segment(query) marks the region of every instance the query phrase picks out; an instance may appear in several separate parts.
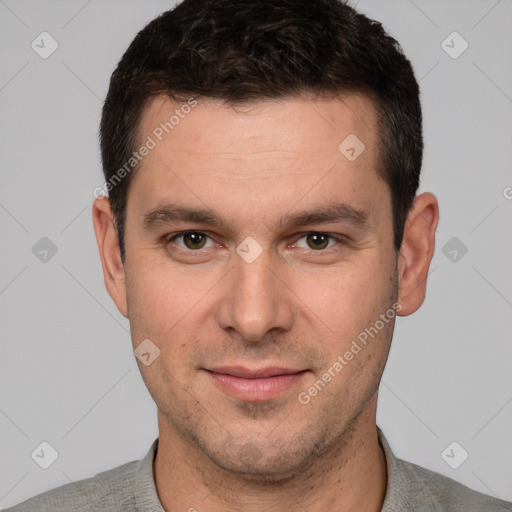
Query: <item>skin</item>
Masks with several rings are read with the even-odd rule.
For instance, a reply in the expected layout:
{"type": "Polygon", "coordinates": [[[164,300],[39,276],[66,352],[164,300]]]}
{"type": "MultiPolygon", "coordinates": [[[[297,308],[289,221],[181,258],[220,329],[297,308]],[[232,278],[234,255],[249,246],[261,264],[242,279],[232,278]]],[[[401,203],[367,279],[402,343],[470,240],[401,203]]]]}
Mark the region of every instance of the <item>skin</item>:
{"type": "MultiPolygon", "coordinates": [[[[307,390],[348,350],[357,336],[398,303],[401,316],[415,312],[424,300],[428,270],[433,254],[439,212],[436,198],[428,192],[417,196],[410,210],[399,255],[393,248],[391,197],[388,187],[375,172],[378,156],[374,106],[368,98],[354,94],[340,98],[291,98],[253,102],[236,107],[204,98],[141,162],[129,190],[125,240],[127,260],[122,264],[112,211],[106,198],[94,201],[93,218],[107,289],[122,315],[129,317],[134,348],[148,338],[160,349],[160,355],[148,367],[138,361],[141,374],[158,408],[159,445],[154,467],[156,488],[165,510],[230,511],[380,511],[387,485],[386,460],[376,437],[377,391],[391,345],[394,318],[305,405],[298,400],[298,394],[307,390]],[[292,386],[268,400],[239,399],[217,385],[207,369],[229,365],[257,368],[275,366],[305,370],[292,386]],[[144,215],[165,203],[213,209],[225,220],[222,226],[196,222],[157,223],[151,230],[144,227],[144,215]],[[276,225],[285,217],[329,204],[342,202],[366,213],[367,221],[363,227],[342,219],[299,225],[276,225]],[[356,134],[367,149],[352,162],[337,149],[349,134],[356,134]],[[263,252],[248,264],[235,250],[248,237],[255,239],[263,252]],[[207,234],[205,246],[198,249],[182,236],[165,245],[166,236],[189,230],[207,234]],[[345,239],[327,238],[326,247],[317,248],[309,232],[325,233],[345,239]]],[[[180,106],[160,97],[150,103],[141,121],[141,141],[180,106]]]]}

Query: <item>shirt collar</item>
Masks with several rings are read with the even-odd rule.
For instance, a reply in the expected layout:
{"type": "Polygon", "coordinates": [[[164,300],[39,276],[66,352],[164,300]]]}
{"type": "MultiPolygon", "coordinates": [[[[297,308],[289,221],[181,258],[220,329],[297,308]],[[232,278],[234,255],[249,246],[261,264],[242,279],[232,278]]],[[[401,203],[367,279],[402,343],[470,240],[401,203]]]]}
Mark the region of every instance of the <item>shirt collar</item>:
{"type": "Polygon", "coordinates": [[[157,452],[159,439],[157,438],[152,444],[144,459],[140,461],[135,474],[135,496],[136,510],[140,511],[161,512],[165,512],[157,493],[154,479],[153,464],[155,456],[157,452]]]}
{"type": "MultiPolygon", "coordinates": [[[[386,493],[381,512],[394,512],[397,510],[403,510],[404,502],[408,500],[409,490],[411,486],[411,482],[407,472],[404,467],[404,462],[396,457],[393,453],[386,438],[380,428],[377,425],[378,440],[385,454],[387,471],[387,480],[386,493]]],[[[421,495],[422,487],[414,490],[415,491],[412,495],[416,497],[421,495]]],[[[415,508],[412,503],[408,503],[410,511],[415,508]]]]}

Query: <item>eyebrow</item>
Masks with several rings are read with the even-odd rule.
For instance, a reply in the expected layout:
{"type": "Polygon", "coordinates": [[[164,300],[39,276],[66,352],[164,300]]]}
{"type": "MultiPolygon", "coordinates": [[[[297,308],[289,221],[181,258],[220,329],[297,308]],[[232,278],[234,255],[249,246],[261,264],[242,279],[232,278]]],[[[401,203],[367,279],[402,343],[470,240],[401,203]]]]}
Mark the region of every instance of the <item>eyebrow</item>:
{"type": "MultiPolygon", "coordinates": [[[[294,227],[316,224],[342,222],[358,228],[365,228],[369,226],[370,216],[368,212],[351,206],[345,203],[329,203],[313,209],[292,214],[288,213],[274,224],[272,228],[276,231],[294,227]]],[[[187,222],[210,225],[214,227],[221,227],[230,231],[227,221],[213,209],[205,208],[196,209],[177,204],[170,203],[158,207],[143,215],[143,227],[149,230],[164,225],[187,222]]]]}

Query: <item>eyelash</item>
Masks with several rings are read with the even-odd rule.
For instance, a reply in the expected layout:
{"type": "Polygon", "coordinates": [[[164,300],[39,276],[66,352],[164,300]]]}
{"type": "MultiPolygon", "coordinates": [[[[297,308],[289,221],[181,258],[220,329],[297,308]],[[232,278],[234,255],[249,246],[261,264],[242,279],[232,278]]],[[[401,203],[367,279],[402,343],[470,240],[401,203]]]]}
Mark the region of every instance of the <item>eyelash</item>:
{"type": "MultiPolygon", "coordinates": [[[[348,237],[341,235],[335,235],[320,231],[310,231],[303,233],[294,243],[297,243],[298,241],[311,235],[324,235],[337,242],[335,246],[332,246],[325,249],[317,249],[319,250],[310,249],[309,252],[314,254],[327,253],[338,245],[348,243],[348,237]]],[[[194,233],[206,236],[211,240],[213,239],[206,233],[202,231],[191,230],[187,230],[167,235],[163,241],[163,246],[167,248],[172,242],[188,233],[194,233]]],[[[198,255],[202,253],[202,249],[193,250],[191,249],[185,249],[178,246],[176,250],[189,254],[197,253],[198,255]]]]}

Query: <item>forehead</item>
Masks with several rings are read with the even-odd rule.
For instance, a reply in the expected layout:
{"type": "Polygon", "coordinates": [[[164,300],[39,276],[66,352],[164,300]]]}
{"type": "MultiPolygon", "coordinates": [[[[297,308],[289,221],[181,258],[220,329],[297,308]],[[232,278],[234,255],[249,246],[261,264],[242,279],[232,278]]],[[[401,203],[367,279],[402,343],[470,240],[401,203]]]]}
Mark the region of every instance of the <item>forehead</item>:
{"type": "Polygon", "coordinates": [[[351,94],[332,98],[292,97],[254,101],[241,104],[230,104],[222,101],[203,98],[187,103],[175,103],[164,97],[154,98],[146,108],[141,120],[139,133],[143,139],[151,135],[158,145],[179,148],[181,153],[192,152],[197,155],[204,153],[222,155],[233,158],[238,154],[245,155],[275,151],[301,154],[308,153],[338,151],[340,143],[349,135],[355,135],[368,147],[373,147],[375,134],[375,111],[373,103],[368,97],[361,94],[351,94]]]}
{"type": "Polygon", "coordinates": [[[167,98],[155,98],[147,107],[141,120],[139,138],[141,144],[151,139],[153,147],[140,163],[130,188],[131,198],[143,209],[186,198],[197,206],[232,208],[233,212],[254,211],[264,206],[277,213],[280,208],[289,209],[300,201],[303,206],[313,206],[320,201],[340,200],[357,207],[375,210],[383,193],[387,196],[387,188],[375,172],[377,135],[374,106],[371,100],[363,95],[354,94],[341,97],[317,99],[301,97],[256,101],[235,105],[216,100],[198,98],[196,103],[174,103],[167,98]]]}

